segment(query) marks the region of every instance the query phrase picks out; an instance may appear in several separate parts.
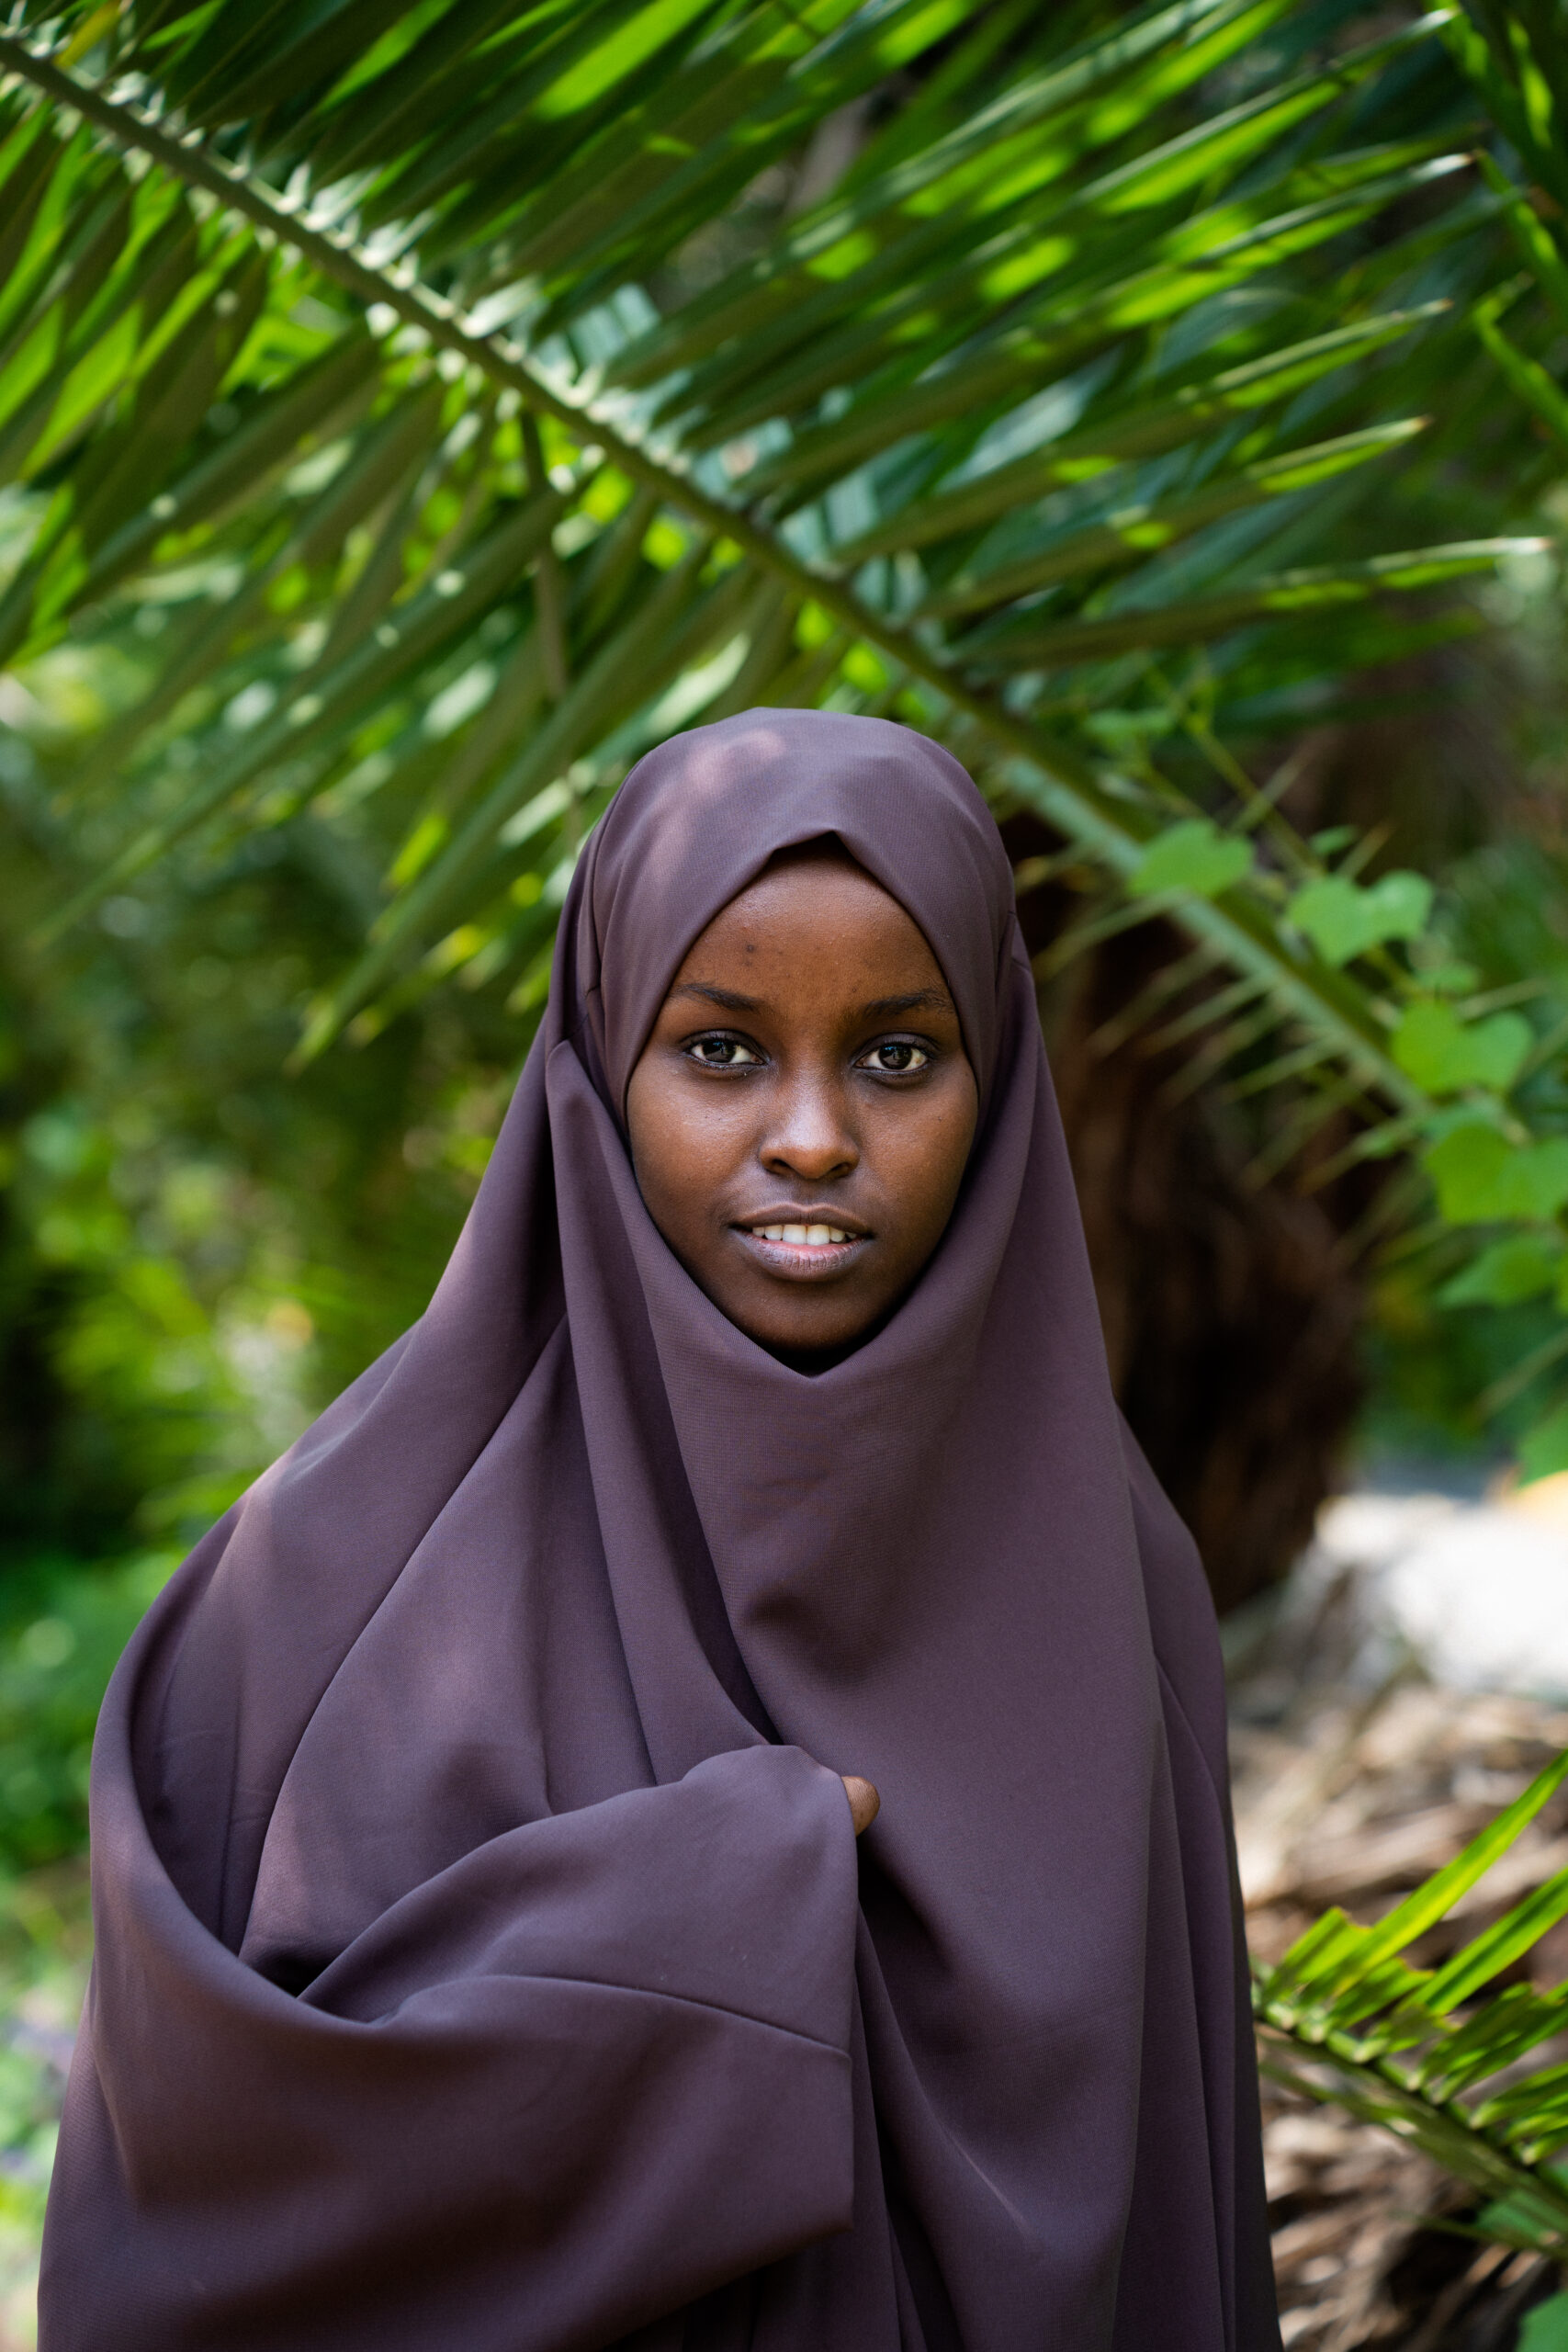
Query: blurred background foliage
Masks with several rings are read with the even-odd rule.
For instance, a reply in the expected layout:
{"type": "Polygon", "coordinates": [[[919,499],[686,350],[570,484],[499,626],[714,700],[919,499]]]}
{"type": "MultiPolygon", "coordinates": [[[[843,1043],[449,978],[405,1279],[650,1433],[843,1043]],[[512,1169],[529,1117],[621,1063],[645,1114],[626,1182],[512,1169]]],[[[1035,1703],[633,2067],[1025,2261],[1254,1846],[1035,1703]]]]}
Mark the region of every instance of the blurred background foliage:
{"type": "Polygon", "coordinates": [[[902,718],[951,744],[992,799],[1014,859],[1121,1396],[1231,1604],[1282,1573],[1346,1456],[1450,1457],[1540,1475],[1568,1467],[1568,712],[1560,539],[1568,511],[1568,15],[1560,0],[1369,8],[1363,0],[13,0],[0,52],[0,1862],[33,1871],[75,1851],[96,1694],[121,1637],[181,1550],[338,1386],[418,1313],[460,1222],[543,1002],[554,922],[582,837],[635,757],[671,730],[756,705],[819,705],[902,718]]]}

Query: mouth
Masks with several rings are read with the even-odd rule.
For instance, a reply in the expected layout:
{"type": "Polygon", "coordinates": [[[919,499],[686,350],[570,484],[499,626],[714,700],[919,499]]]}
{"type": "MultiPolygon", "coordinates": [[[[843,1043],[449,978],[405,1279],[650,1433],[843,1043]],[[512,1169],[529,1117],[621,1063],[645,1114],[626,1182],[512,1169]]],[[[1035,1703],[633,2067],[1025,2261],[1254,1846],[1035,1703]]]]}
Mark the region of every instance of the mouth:
{"type": "Polygon", "coordinates": [[[770,1272],[795,1280],[829,1277],[848,1269],[869,1247],[873,1237],[865,1228],[808,1215],[794,1217],[766,1216],[735,1222],[731,1228],[754,1258],[770,1272]]]}

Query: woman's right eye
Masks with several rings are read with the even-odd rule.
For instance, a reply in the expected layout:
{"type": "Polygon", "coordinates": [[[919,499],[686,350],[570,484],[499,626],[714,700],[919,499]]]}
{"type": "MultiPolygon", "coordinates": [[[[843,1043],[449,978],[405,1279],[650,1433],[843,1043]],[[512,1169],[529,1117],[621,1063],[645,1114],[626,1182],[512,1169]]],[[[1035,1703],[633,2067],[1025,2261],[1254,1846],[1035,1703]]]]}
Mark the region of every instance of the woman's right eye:
{"type": "Polygon", "coordinates": [[[733,1069],[760,1065],[762,1057],[756,1050],[736,1037],[718,1035],[700,1037],[692,1041],[685,1049],[689,1057],[706,1068],[720,1069],[733,1069]]]}

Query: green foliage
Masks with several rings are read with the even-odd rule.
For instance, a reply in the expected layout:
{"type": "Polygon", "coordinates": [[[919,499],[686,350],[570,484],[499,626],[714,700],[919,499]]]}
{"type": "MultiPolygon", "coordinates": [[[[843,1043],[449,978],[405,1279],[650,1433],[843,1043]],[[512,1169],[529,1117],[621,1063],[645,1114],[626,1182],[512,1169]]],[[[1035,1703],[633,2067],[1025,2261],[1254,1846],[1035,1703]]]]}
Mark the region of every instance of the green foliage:
{"type": "MultiPolygon", "coordinates": [[[[85,1843],[87,1777],[96,1713],[110,1670],[144,1611],[178,1561],[178,1553],[155,1551],[97,1568],[59,1556],[13,1566],[3,1584],[5,1617],[0,1625],[0,1873],[31,1869],[77,1852],[85,1843]]],[[[4,2104],[4,2079],[0,2075],[0,2109],[4,2104]]]]}
{"type": "Polygon", "coordinates": [[[101,791],[115,756],[122,842],[77,901],[117,890],[214,820],[267,825],[351,807],[397,825],[365,885],[388,892],[365,956],[315,1009],[310,1051],[357,1013],[362,1036],[435,983],[527,993],[566,858],[629,756],[668,726],[772,695],[890,708],[952,738],[998,789],[1022,790],[1122,872],[1137,866],[1163,814],[1074,738],[1105,701],[1107,659],[1195,640],[1240,651],[1262,620],[1347,614],[1492,563],[1490,541],[1392,556],[1347,542],[1342,485],[1419,432],[1419,418],[1363,422],[1380,354],[1444,327],[1444,302],[1386,303],[1430,266],[1359,241],[1416,189],[1448,192],[1461,161],[1431,135],[1465,113],[1427,26],[1329,55],[1276,9],[1196,0],[1100,27],[1009,11],[1006,94],[992,103],[997,12],[979,7],[726,12],[632,42],[619,8],[577,12],[569,63],[545,26],[484,55],[490,145],[473,141],[463,44],[416,97],[405,58],[374,45],[255,115],[243,17],[82,25],[176,104],[197,55],[199,123],[249,123],[255,164],[242,172],[18,42],[13,174],[39,193],[23,255],[17,330],[57,355],[9,448],[17,488],[42,487],[6,605],[23,675],[62,627],[121,643],[127,608],[169,582],[158,610],[185,624],[75,787],[101,791]],[[88,411],[67,360],[155,372],[122,320],[138,266],[127,242],[72,308],[71,225],[112,172],[116,141],[152,159],[126,199],[127,241],[180,219],[207,267],[185,304],[216,399],[154,480],[115,455],[146,438],[130,409],[88,411]],[[919,100],[882,119],[840,186],[795,212],[736,193],[812,125],[878,83],[893,57],[931,75],[919,100]],[[418,201],[425,284],[374,262],[367,244],[418,201]],[[25,85],[80,106],[98,133],[52,153],[25,85]],[[1366,283],[1305,300],[1278,273],[1327,248],[1366,283]],[[1234,104],[1194,103],[1204,76],[1235,72],[1269,19],[1272,78],[1243,71],[1234,104]],[[247,316],[255,232],[283,240],[248,337],[228,322],[247,316]],[[596,93],[585,121],[559,93],[585,73],[596,93]],[[166,772],[173,748],[195,752],[184,788],[166,772]],[[1306,313],[1332,308],[1335,327],[1302,334],[1306,313]],[[193,181],[220,209],[189,213],[193,181]]]}
{"type": "Polygon", "coordinates": [[[1563,1250],[1538,1236],[1520,1234],[1492,1243],[1444,1285],[1438,1295],[1444,1305],[1513,1305],[1546,1295],[1560,1285],[1568,1259],[1563,1250]]]}
{"type": "Polygon", "coordinates": [[[124,1548],[129,1527],[143,1539],[193,1538],[330,1394],[419,1312],[472,1192],[513,1066],[513,1040],[505,1025],[410,1021],[371,1050],[290,1080],[284,1073],[300,989],[341,955],[346,922],[332,879],[301,854],[235,859],[192,900],[169,875],[42,960],[21,944],[48,903],[55,870],[46,814],[63,731],[51,729],[0,800],[0,1556],[48,1544],[95,1556],[124,1548]]]}
{"type": "Polygon", "coordinates": [[[1449,1128],[1425,1154],[1425,1164],[1434,1182],[1442,1216],[1454,1225],[1484,1224],[1512,1218],[1537,1221],[1550,1219],[1568,1200],[1568,1136],[1526,1146],[1513,1144],[1495,1127],[1474,1119],[1449,1128]]]}
{"type": "Polygon", "coordinates": [[[245,1403],[225,1363],[211,1319],[178,1256],[159,1245],[158,1224],[215,1216],[222,1200],[213,1170],[189,1166],[167,1170],[168,1193],[139,1217],[117,1155],[114,1128],[97,1123],[81,1099],[64,1094],[22,1121],[15,1131],[11,1179],[3,1194],[6,1305],[4,1374],[8,1479],[0,1528],[11,1543],[46,1532],[69,1541],[113,1540],[127,1515],[144,1495],[172,1496],[211,1443],[211,1419],[225,1411],[240,1428],[245,1403]]]}
{"type": "Polygon", "coordinates": [[[1497,2241],[1557,2254],[1568,2247],[1568,2174],[1553,2160],[1568,2142],[1568,2070],[1554,2060],[1529,2070],[1526,2059],[1560,2036],[1568,2015],[1568,1987],[1541,1994],[1521,1984],[1488,1991],[1568,1909],[1568,1872],[1561,1872],[1463,1943],[1436,1970],[1415,1967],[1400,1956],[1481,1881],[1568,1776],[1565,1752],[1457,1857],[1371,1927],[1358,1926],[1335,1909],[1314,1923],[1275,1966],[1257,1972],[1253,1992],[1265,2073],[1318,2099],[1328,2098],[1397,2132],[1488,2198],[1479,2226],[1497,2241]]]}
{"type": "Polygon", "coordinates": [[[1568,1468],[1568,1401],[1563,1401],[1526,1430],[1517,1446],[1521,1476],[1528,1481],[1557,1474],[1568,1468]]]}
{"type": "Polygon", "coordinates": [[[1252,850],[1246,841],[1224,834],[1216,825],[1206,819],[1190,819],[1167,828],[1145,851],[1128,877],[1128,888],[1135,897],[1175,891],[1212,898],[1241,879],[1252,865],[1252,850]]]}
{"type": "Polygon", "coordinates": [[[1568,2293],[1559,2293],[1527,2314],[1519,2335],[1519,2352],[1568,2352],[1568,2293]]]}
{"type": "Polygon", "coordinates": [[[70,2049],[85,1983],[91,1935],[85,1869],[76,1862],[0,1883],[0,2320],[14,2341],[26,2344],[32,2335],[39,2244],[70,2049]]]}
{"type": "Polygon", "coordinates": [[[1364,888],[1344,874],[1325,874],[1304,885],[1292,895],[1288,909],[1290,922],[1309,939],[1324,960],[1338,967],[1387,942],[1416,939],[1425,932],[1432,911],[1433,886],[1425,876],[1397,870],[1384,875],[1373,885],[1364,888]]]}
{"type": "Polygon", "coordinates": [[[1404,1013],[1393,1040],[1393,1057],[1427,1093],[1438,1097],[1475,1087],[1504,1094],[1514,1085],[1528,1057],[1535,1038],[1528,1021],[1518,1014],[1505,1012],[1468,1024],[1449,1002],[1429,1001],[1414,1003],[1404,1013]]]}

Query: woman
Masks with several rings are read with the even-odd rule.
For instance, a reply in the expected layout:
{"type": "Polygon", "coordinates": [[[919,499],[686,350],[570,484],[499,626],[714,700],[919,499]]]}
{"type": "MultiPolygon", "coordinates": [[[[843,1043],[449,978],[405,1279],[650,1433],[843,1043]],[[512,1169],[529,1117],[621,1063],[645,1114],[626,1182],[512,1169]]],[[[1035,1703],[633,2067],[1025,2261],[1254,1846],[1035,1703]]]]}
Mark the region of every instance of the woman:
{"type": "Polygon", "coordinates": [[[985,804],[951,756],[888,722],[764,710],[668,742],[634,770],[581,859],[560,930],[550,1005],[464,1234],[427,1315],[348,1391],[197,1550],[131,1645],[107,1699],[94,1769],[97,1957],[45,2240],[44,2352],[250,2346],[269,2352],[1261,2352],[1279,2344],[1269,2291],[1251,2046],[1234,1920],[1218,1645],[1193,1549],[1116,1415],[1003,852],[985,804]]]}

